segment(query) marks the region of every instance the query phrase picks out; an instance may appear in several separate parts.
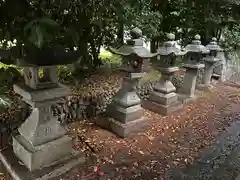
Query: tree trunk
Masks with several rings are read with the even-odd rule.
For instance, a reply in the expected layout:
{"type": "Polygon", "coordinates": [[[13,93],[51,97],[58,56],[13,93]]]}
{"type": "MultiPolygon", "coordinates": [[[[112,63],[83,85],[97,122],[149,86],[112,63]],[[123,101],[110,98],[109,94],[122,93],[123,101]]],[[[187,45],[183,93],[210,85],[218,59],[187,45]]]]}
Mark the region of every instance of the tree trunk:
{"type": "Polygon", "coordinates": [[[124,42],[124,26],[123,22],[119,22],[118,34],[117,35],[118,39],[118,43],[122,45],[124,42]]]}
{"type": "Polygon", "coordinates": [[[156,53],[157,50],[156,45],[156,39],[152,39],[150,43],[150,49],[151,53],[156,53]]]}

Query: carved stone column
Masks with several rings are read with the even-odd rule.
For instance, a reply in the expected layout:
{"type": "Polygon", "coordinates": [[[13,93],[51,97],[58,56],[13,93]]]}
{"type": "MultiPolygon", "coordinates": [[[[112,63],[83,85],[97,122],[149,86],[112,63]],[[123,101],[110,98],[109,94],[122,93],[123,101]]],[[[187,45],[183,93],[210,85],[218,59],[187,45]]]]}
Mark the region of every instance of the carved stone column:
{"type": "Polygon", "coordinates": [[[217,44],[217,40],[216,38],[212,38],[212,41],[206,46],[207,48],[210,52],[204,59],[205,64],[204,73],[202,84],[201,83],[198,87],[198,89],[203,90],[210,90],[212,87],[211,83],[211,79],[213,72],[214,65],[220,60],[217,57],[217,53],[222,50],[221,49],[217,44]]]}

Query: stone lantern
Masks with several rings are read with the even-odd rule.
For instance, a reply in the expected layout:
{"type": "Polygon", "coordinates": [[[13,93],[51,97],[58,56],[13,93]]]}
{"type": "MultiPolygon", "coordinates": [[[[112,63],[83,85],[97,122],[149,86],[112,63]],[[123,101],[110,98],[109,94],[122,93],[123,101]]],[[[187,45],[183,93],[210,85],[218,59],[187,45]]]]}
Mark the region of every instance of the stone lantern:
{"type": "Polygon", "coordinates": [[[157,51],[158,52],[160,56],[160,60],[158,59],[153,61],[153,65],[161,72],[161,77],[159,81],[155,86],[153,90],[153,92],[151,92],[148,100],[144,101],[143,105],[144,107],[145,108],[163,115],[166,115],[174,111],[178,110],[182,108],[182,104],[178,100],[178,96],[176,93],[176,89],[172,83],[171,81],[173,74],[179,70],[179,69],[176,65],[176,61],[177,57],[185,54],[185,52],[181,51],[180,47],[175,40],[175,35],[173,34],[168,34],[167,36],[168,40],[157,51]]]}
{"type": "MultiPolygon", "coordinates": [[[[18,132],[13,137],[13,145],[12,149],[8,149],[5,151],[0,152],[0,158],[8,171],[16,179],[38,179],[44,177],[52,177],[64,173],[77,164],[84,160],[83,154],[74,152],[72,148],[73,144],[72,138],[66,135],[66,129],[58,122],[57,117],[53,117],[51,106],[62,101],[60,100],[70,94],[70,89],[62,84],[58,83],[57,72],[57,64],[52,63],[51,61],[46,64],[46,66],[37,64],[27,64],[26,61],[21,60],[21,64],[24,65],[24,75],[25,83],[14,84],[14,91],[22,97],[22,100],[32,106],[32,111],[30,115],[18,129],[18,132]],[[22,162],[23,166],[17,162],[22,162]],[[42,69],[41,73],[38,72],[42,69]]],[[[55,59],[59,59],[57,55],[55,59]]],[[[67,58],[65,63],[67,65],[67,58]]]]}
{"type": "Polygon", "coordinates": [[[197,34],[192,42],[192,43],[186,46],[186,50],[187,54],[186,53],[187,58],[187,62],[184,64],[184,68],[186,68],[185,76],[184,77],[183,84],[179,91],[180,95],[181,93],[181,98],[190,98],[194,97],[196,87],[197,73],[200,68],[204,68],[205,65],[200,63],[202,61],[203,55],[209,53],[209,51],[206,47],[202,45],[200,39],[202,38],[198,35],[197,34]]]}
{"type": "Polygon", "coordinates": [[[112,103],[107,107],[107,117],[104,119],[98,119],[96,123],[100,126],[107,128],[121,137],[125,137],[137,131],[141,130],[144,125],[146,125],[147,121],[143,116],[143,109],[141,106],[141,101],[136,92],[136,86],[141,78],[146,74],[143,70],[144,65],[147,63],[148,59],[157,55],[150,53],[147,49],[143,47],[142,32],[139,28],[134,28],[131,32],[131,39],[127,40],[127,44],[115,51],[111,50],[114,53],[122,56],[123,60],[121,70],[123,77],[122,81],[122,85],[120,89],[116,94],[113,99],[112,103]]]}
{"type": "Polygon", "coordinates": [[[223,49],[219,51],[217,55],[217,58],[220,60],[215,64],[214,65],[213,73],[212,77],[219,79],[220,82],[224,82],[226,80],[225,76],[226,72],[226,68],[227,60],[225,56],[224,50],[223,49]]]}
{"type": "Polygon", "coordinates": [[[204,73],[202,84],[200,84],[198,88],[202,90],[209,89],[212,87],[210,83],[211,83],[211,79],[213,72],[214,65],[219,61],[219,58],[217,58],[217,54],[222,50],[218,44],[217,45],[217,40],[216,38],[212,38],[212,41],[205,47],[210,51],[208,55],[203,59],[205,64],[204,73]]]}

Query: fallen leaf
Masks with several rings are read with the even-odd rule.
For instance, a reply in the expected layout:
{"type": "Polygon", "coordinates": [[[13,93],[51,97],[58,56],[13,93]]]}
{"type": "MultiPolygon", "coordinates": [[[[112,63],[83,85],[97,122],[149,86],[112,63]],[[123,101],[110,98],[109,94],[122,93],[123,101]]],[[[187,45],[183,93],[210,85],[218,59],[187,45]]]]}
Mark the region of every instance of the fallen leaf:
{"type": "Polygon", "coordinates": [[[144,155],[144,152],[142,151],[137,151],[141,154],[144,155]]]}
{"type": "Polygon", "coordinates": [[[94,167],[94,172],[98,172],[98,167],[94,167]]]}
{"type": "Polygon", "coordinates": [[[104,172],[100,171],[98,171],[98,173],[100,176],[104,176],[104,172]]]}
{"type": "Polygon", "coordinates": [[[134,162],[133,164],[134,166],[138,166],[138,162],[134,162]]]}

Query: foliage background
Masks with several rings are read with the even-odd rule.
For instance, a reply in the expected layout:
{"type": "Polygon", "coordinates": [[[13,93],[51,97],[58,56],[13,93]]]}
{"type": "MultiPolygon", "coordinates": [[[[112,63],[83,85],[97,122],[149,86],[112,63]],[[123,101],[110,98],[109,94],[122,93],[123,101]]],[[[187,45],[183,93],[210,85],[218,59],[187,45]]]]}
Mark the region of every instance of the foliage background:
{"type": "MultiPolygon", "coordinates": [[[[240,44],[240,27],[239,23],[240,11],[239,12],[240,4],[238,0],[143,0],[48,0],[4,0],[0,2],[0,30],[1,48],[5,50],[12,46],[16,47],[14,53],[19,57],[23,56],[26,47],[35,47],[40,49],[48,47],[63,46],[66,50],[80,50],[81,56],[75,66],[81,76],[86,73],[85,68],[88,71],[95,71],[103,64],[111,64],[111,60],[119,64],[119,58],[111,55],[100,55],[101,47],[106,46],[120,46],[124,41],[124,33],[128,30],[136,26],[142,29],[145,39],[151,41],[151,51],[154,52],[159,45],[165,40],[165,34],[172,31],[180,41],[182,46],[190,42],[192,38],[195,34],[200,34],[202,38],[202,43],[206,45],[213,36],[217,37],[221,41],[221,45],[227,51],[232,51],[238,49],[240,44]]],[[[10,73],[15,78],[7,78],[11,83],[21,74],[17,74],[15,70],[4,67],[1,69],[2,79],[10,73]]],[[[60,77],[69,81],[68,77],[74,75],[65,67],[59,67],[60,77]]],[[[5,57],[1,50],[0,56],[5,57]]],[[[1,84],[6,84],[6,79],[1,84]]],[[[0,61],[5,62],[1,57],[0,61]]]]}

